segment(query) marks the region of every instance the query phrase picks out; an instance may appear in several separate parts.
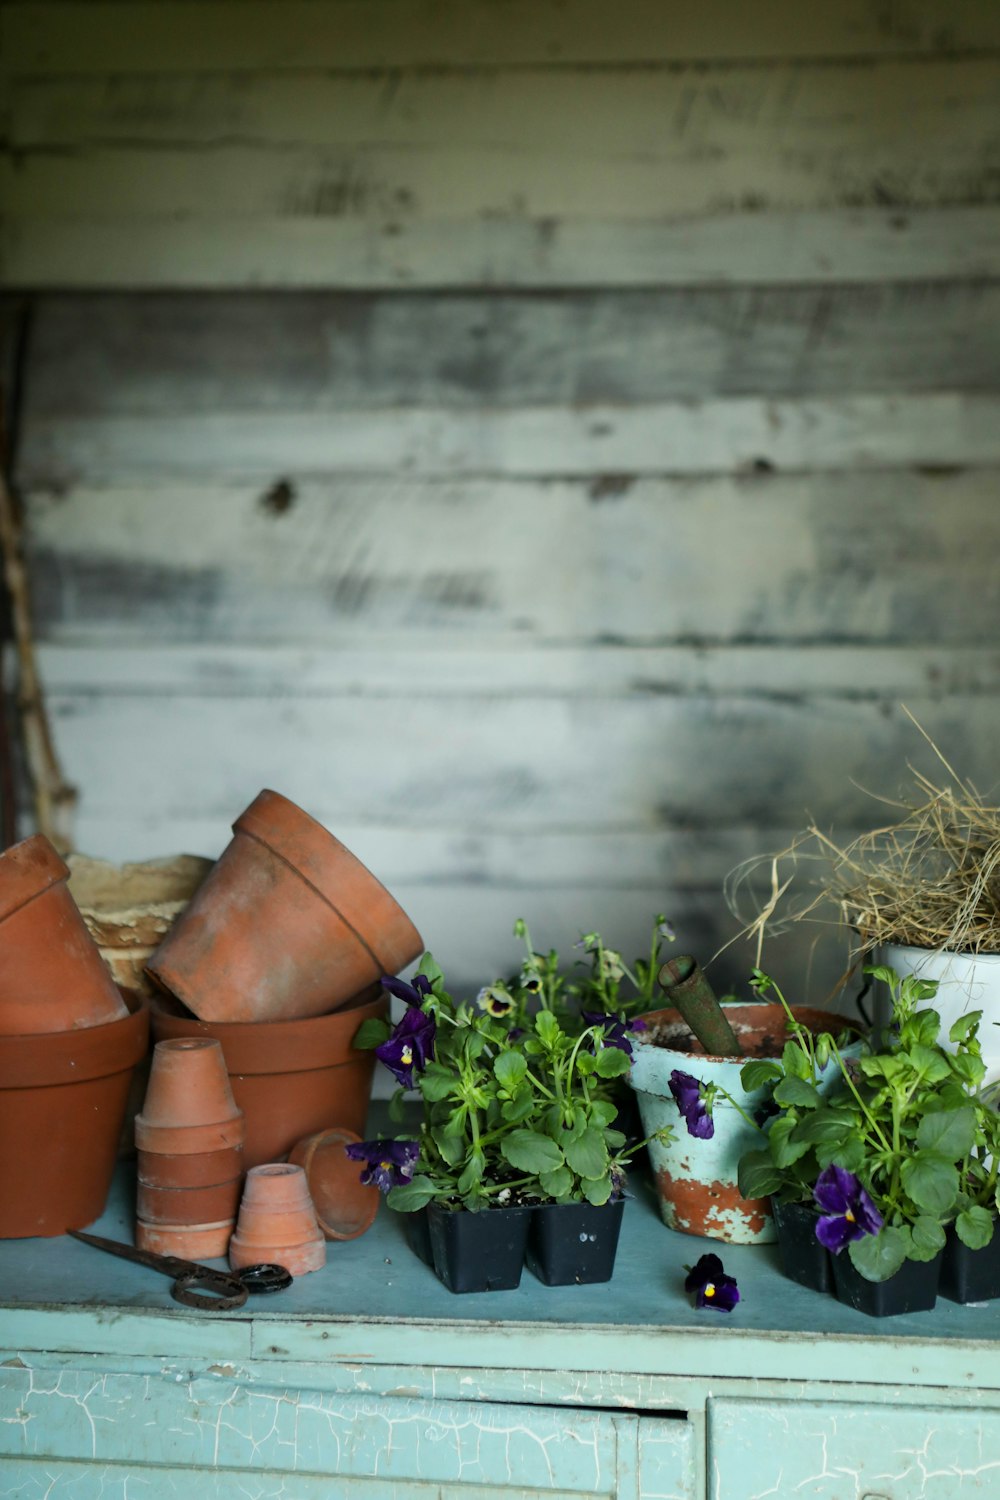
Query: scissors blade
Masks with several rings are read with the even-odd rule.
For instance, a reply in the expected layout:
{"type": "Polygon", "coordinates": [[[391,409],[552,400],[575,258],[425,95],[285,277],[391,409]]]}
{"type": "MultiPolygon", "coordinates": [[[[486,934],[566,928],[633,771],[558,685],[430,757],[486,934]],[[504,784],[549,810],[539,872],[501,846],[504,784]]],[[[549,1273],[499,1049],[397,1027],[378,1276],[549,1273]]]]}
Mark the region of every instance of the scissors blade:
{"type": "Polygon", "coordinates": [[[78,1240],[166,1275],[176,1277],[183,1274],[201,1271],[203,1268],[194,1263],[178,1257],[162,1255],[153,1252],[145,1251],[125,1242],[119,1242],[77,1230],[69,1229],[67,1233],[78,1240]]]}

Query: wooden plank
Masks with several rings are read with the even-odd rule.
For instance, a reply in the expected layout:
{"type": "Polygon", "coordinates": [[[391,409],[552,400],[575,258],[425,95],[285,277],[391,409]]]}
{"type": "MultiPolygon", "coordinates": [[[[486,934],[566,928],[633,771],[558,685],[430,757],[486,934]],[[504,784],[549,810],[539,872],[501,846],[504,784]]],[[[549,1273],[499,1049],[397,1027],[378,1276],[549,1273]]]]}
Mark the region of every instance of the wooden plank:
{"type": "Polygon", "coordinates": [[[211,80],[199,115],[184,84],[95,86],[91,122],[82,99],[82,120],[44,125],[45,88],[15,88],[12,108],[15,145],[1,180],[12,220],[141,219],[187,216],[273,218],[347,217],[375,223],[477,217],[679,218],[706,212],[997,203],[998,185],[995,121],[1000,97],[1000,67],[993,58],[961,61],[728,68],[718,74],[674,69],[496,72],[485,78],[410,74],[387,89],[384,79],[324,75],[234,83],[213,102],[211,80]],[[33,126],[29,108],[37,99],[44,120],[33,126]]]}
{"type": "Polygon", "coordinates": [[[207,209],[195,219],[106,220],[80,217],[58,223],[33,219],[7,224],[0,242],[0,276],[8,286],[103,289],[272,287],[285,288],[540,287],[747,284],[874,282],[898,278],[974,278],[1000,275],[1000,209],[954,205],[944,209],[846,209],[691,216],[682,220],[608,217],[428,218],[380,223],[342,217],[246,218],[211,217],[207,209]]]}
{"type": "Polygon", "coordinates": [[[18,70],[37,73],[143,72],[329,68],[674,61],[696,59],[906,55],[1000,47],[1000,21],[990,0],[894,0],[893,5],[875,7],[858,0],[832,6],[795,0],[704,0],[698,7],[666,8],[655,0],[626,0],[612,10],[601,0],[510,0],[504,5],[492,0],[339,0],[284,0],[280,7],[265,0],[245,0],[238,7],[212,0],[194,6],[172,0],[143,3],[23,3],[7,0],[3,18],[6,49],[18,70]]]}
{"type": "Polygon", "coordinates": [[[455,409],[410,407],[341,411],[282,410],[266,420],[260,412],[219,409],[134,415],[31,416],[18,474],[25,487],[61,489],[84,480],[93,487],[157,478],[201,482],[205,477],[254,480],[270,493],[276,480],[321,473],[407,475],[612,476],[652,474],[699,474],[737,470],[875,470],[905,466],[987,466],[1000,464],[1000,395],[944,391],[910,395],[865,395],[813,400],[737,398],[652,404],[455,409]]]}
{"type": "Polygon", "coordinates": [[[213,298],[192,294],[46,297],[40,301],[33,329],[28,422],[51,415],[185,415],[317,411],[325,419],[353,408],[440,406],[466,408],[649,403],[731,396],[843,396],[945,389],[995,391],[1000,384],[1000,281],[964,283],[645,289],[532,293],[302,293],[289,298],[260,292],[213,298]]]}
{"type": "MultiPolygon", "coordinates": [[[[733,691],[744,678],[758,690],[789,694],[807,688],[854,693],[995,690],[994,659],[927,651],[811,653],[800,674],[777,643],[879,642],[981,645],[992,640],[1000,596],[1000,524],[995,471],[777,474],[664,479],[612,473],[576,480],[305,477],[275,483],[278,469],[265,484],[163,483],[25,491],[28,552],[36,616],[47,637],[66,641],[315,644],[313,655],[254,652],[184,657],[186,680],[171,680],[170,652],[140,658],[139,674],[166,672],[172,689],[280,693],[283,674],[299,692],[364,691],[372,673],[382,692],[418,676],[457,694],[476,693],[488,650],[490,691],[581,692],[668,694],[680,691],[733,691]],[[757,652],[729,654],[688,649],[723,642],[764,643],[757,652]],[[603,641],[631,642],[631,650],[526,650],[603,641]]],[[[213,462],[201,432],[189,434],[207,470],[213,462]]],[[[38,429],[28,428],[26,463],[37,457],[38,429]]],[[[71,462],[64,424],[58,424],[60,462],[71,462]]]]}

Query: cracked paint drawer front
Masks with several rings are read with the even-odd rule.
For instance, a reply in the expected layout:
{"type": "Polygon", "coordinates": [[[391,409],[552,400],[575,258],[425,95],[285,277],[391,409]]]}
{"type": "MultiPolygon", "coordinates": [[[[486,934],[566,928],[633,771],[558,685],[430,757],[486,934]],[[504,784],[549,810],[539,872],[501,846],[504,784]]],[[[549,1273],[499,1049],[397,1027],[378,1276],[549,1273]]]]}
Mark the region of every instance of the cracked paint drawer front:
{"type": "MultiPolygon", "coordinates": [[[[93,1500],[147,1494],[216,1500],[300,1496],[305,1500],[327,1500],[330,1475],[338,1476],[337,1494],[382,1499],[389,1484],[397,1500],[438,1500],[455,1485],[465,1500],[522,1500],[526,1497],[638,1496],[639,1419],[633,1414],[537,1406],[333,1395],[313,1391],[252,1387],[206,1377],[183,1382],[128,1374],[10,1369],[0,1372],[0,1494],[93,1500]]],[[[694,1490],[693,1434],[687,1421],[658,1422],[655,1493],[667,1500],[697,1500],[694,1490]]]]}
{"type": "Polygon", "coordinates": [[[974,1500],[1000,1500],[1000,1413],[940,1407],[840,1403],[735,1401],[720,1399],[709,1403],[709,1500],[762,1500],[766,1497],[800,1496],[805,1500],[974,1500]]]}

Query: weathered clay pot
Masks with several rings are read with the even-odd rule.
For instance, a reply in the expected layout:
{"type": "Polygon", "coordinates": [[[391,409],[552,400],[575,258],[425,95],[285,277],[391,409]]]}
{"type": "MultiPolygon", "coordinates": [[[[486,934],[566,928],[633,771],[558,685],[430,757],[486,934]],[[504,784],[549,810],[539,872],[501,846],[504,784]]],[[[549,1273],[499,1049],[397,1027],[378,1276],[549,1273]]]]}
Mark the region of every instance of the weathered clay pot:
{"type": "Polygon", "coordinates": [[[242,1144],[245,1128],[242,1113],[233,1097],[220,1044],[211,1037],[179,1037],[156,1042],[148,1086],[141,1114],[136,1117],[136,1143],[140,1150],[170,1154],[189,1154],[196,1151],[213,1151],[242,1144]]]}
{"type": "Polygon", "coordinates": [[[210,1186],[237,1178],[242,1179],[244,1168],[243,1150],[241,1144],[212,1151],[184,1154],[170,1154],[141,1150],[137,1154],[137,1177],[139,1182],[153,1188],[190,1188],[210,1186]]]}
{"type": "Polygon", "coordinates": [[[130,997],[124,1019],[66,1032],[0,1037],[0,1238],[58,1235],[93,1222],[103,1211],[115,1165],[117,1144],[133,1067],[144,1056],[148,1041],[148,1009],[140,997],[130,997]]]}
{"type": "Polygon", "coordinates": [[[69,870],[48,839],[38,833],[0,853],[0,1036],[19,1035],[31,1036],[97,1026],[128,1018],[127,1010],[66,886],[69,870]]]}
{"type": "Polygon", "coordinates": [[[319,1227],[303,1169],[298,1165],[269,1163],[256,1166],[248,1172],[236,1229],[229,1246],[230,1265],[236,1269],[259,1262],[280,1264],[296,1277],[323,1268],[326,1260],[326,1242],[319,1227]]]}
{"type": "Polygon", "coordinates": [[[282,1159],[302,1137],[338,1125],[359,1135],[364,1132],[375,1060],[373,1051],[358,1051],[351,1045],[358,1028],[367,1018],[388,1015],[388,996],[376,986],[335,1013],[293,1021],[265,1023],[212,1023],[153,1010],[154,1037],[211,1036],[221,1043],[234,1096],[245,1117],[244,1163],[247,1168],[282,1159]]]}
{"type": "Polygon", "coordinates": [[[184,1226],[152,1225],[136,1219],[135,1243],[138,1248],[162,1255],[174,1255],[196,1261],[226,1256],[232,1235],[234,1221],[230,1218],[218,1223],[192,1224],[184,1226]]]}
{"type": "Polygon", "coordinates": [[[349,1240],[360,1236],[370,1227],[378,1210],[381,1194],[375,1186],[362,1184],[360,1164],[345,1154],[345,1145],[360,1142],[360,1136],[349,1130],[334,1128],[313,1134],[298,1142],[289,1155],[289,1162],[303,1167],[320,1228],[327,1240],[349,1240]]]}
{"type": "Polygon", "coordinates": [[[118,865],[81,854],[70,854],[66,860],[70,871],[69,890],[98,949],[118,984],[149,994],[151,988],[143,968],[212,868],[213,860],[197,856],[177,855],[148,861],[118,865]]]}
{"type": "MultiPolygon", "coordinates": [[[[642,1038],[633,1041],[633,1064],[629,1081],[636,1094],[646,1136],[670,1125],[675,1137],[667,1146],[653,1140],[648,1147],[663,1221],[680,1232],[738,1243],[771,1243],[777,1239],[768,1199],[745,1200],[738,1190],[737,1171],[741,1155],[762,1145],[760,1134],[727,1099],[716,1097],[713,1113],[714,1134],[709,1140],[691,1137],[668,1086],[675,1068],[706,1083],[719,1084],[751,1119],[766,1100],[767,1089],[747,1092],[740,1083],[740,1070],[748,1058],[780,1058],[787,1037],[784,1013],[777,1004],[726,1005],[726,1015],[745,1051],[742,1058],[707,1057],[676,1010],[666,1009],[645,1014],[646,1031],[642,1038]]],[[[796,1019],[815,1033],[826,1031],[837,1034],[852,1024],[839,1015],[804,1007],[792,1007],[796,1019]]],[[[819,1086],[830,1086],[840,1075],[835,1063],[830,1063],[819,1086]]]]}
{"type": "Polygon", "coordinates": [[[229,1181],[213,1185],[189,1188],[166,1188],[149,1186],[140,1180],[137,1185],[136,1216],[150,1226],[157,1225],[183,1226],[219,1222],[227,1218],[234,1223],[239,1204],[242,1184],[241,1176],[229,1181]]]}
{"type": "Polygon", "coordinates": [[[153,979],[202,1019],[226,1023],[297,1019],[330,1012],[388,973],[395,974],[423,951],[419,933],[387,891],[337,839],[291,801],[265,789],[233,825],[234,837],[195,897],[146,966],[153,979]]]}

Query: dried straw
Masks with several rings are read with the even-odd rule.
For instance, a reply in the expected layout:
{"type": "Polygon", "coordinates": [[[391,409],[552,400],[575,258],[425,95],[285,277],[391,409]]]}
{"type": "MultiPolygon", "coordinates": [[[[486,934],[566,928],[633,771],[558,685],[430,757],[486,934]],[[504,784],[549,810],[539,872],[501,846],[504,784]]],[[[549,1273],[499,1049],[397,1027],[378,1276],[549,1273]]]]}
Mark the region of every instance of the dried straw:
{"type": "Polygon", "coordinates": [[[942,786],[909,766],[916,789],[912,800],[886,802],[903,813],[895,822],[865,833],[843,847],[813,823],[778,855],[757,856],[736,867],[726,878],[725,893],[731,911],[744,923],[742,936],[757,937],[758,965],[765,932],[773,937],[801,920],[833,920],[855,930],[862,955],[886,944],[970,953],[1000,953],[1000,808],[988,804],[971,784],[959,778],[924,731],[917,725],[951,778],[942,786]],[[820,862],[820,878],[800,882],[788,900],[783,900],[809,860],[820,862]],[[757,878],[762,870],[770,871],[770,895],[762,901],[757,878]]]}

